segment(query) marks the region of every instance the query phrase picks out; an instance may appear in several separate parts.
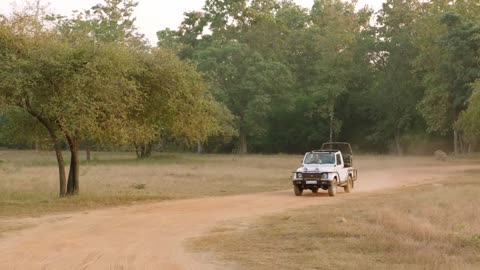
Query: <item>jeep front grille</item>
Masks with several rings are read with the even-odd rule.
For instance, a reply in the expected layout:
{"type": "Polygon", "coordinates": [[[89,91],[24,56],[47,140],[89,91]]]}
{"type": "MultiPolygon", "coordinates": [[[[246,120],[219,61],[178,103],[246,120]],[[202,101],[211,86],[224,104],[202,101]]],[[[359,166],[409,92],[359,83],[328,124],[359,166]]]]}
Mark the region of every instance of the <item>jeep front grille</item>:
{"type": "Polygon", "coordinates": [[[304,173],[303,176],[305,180],[320,180],[321,176],[321,174],[319,173],[304,173]]]}

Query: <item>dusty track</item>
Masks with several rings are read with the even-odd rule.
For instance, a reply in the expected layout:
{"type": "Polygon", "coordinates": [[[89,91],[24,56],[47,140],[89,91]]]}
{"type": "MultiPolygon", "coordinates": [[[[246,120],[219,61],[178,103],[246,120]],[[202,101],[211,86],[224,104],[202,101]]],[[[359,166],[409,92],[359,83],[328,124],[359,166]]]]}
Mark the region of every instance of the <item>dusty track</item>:
{"type": "Polygon", "coordinates": [[[0,239],[0,269],[196,269],[212,269],[216,267],[207,258],[185,252],[184,244],[187,239],[201,235],[220,222],[228,220],[248,221],[263,215],[279,212],[287,209],[332,203],[388,189],[433,182],[445,177],[457,175],[466,170],[480,168],[473,165],[438,166],[403,168],[395,167],[379,171],[366,168],[360,172],[360,178],[353,193],[347,195],[340,191],[337,197],[329,199],[324,192],[314,196],[307,191],[304,197],[294,197],[291,190],[268,193],[175,201],[87,212],[56,218],[56,222],[44,222],[33,228],[14,233],[0,239]]]}

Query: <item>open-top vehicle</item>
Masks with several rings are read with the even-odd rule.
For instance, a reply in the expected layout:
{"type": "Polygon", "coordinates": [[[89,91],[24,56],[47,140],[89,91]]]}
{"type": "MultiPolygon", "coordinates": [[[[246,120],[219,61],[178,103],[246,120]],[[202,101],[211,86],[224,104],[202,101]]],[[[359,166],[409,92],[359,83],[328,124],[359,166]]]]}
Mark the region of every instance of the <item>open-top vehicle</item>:
{"type": "Polygon", "coordinates": [[[306,153],[302,162],[302,166],[295,171],[293,177],[293,182],[294,192],[296,196],[301,196],[304,190],[308,189],[315,193],[320,189],[327,190],[330,196],[335,196],[338,187],[343,187],[345,192],[350,193],[354,187],[354,184],[357,179],[357,170],[353,166],[353,154],[349,143],[340,143],[336,142],[334,143],[325,143],[320,150],[314,150],[306,153]]]}

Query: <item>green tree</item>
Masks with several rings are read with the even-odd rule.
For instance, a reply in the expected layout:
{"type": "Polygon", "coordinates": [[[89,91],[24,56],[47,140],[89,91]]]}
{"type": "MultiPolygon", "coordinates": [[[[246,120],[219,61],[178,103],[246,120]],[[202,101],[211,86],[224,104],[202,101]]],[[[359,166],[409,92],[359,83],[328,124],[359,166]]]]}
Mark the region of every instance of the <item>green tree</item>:
{"type": "Polygon", "coordinates": [[[413,64],[418,54],[418,50],[412,38],[416,33],[416,24],[419,14],[420,3],[416,0],[387,0],[377,18],[378,34],[375,55],[375,65],[377,72],[377,78],[374,90],[376,98],[375,106],[378,111],[377,130],[387,139],[393,138],[397,154],[403,155],[402,136],[408,134],[417,125],[422,123],[421,118],[417,110],[417,106],[423,95],[424,91],[420,80],[414,72],[413,64]]]}
{"type": "MultiPolygon", "coordinates": [[[[480,77],[480,69],[478,65],[478,60],[480,55],[478,38],[480,31],[479,23],[468,19],[468,13],[464,15],[456,12],[455,10],[463,10],[463,0],[452,5],[448,5],[440,15],[436,15],[439,25],[445,30],[430,38],[429,47],[423,47],[423,54],[431,55],[427,48],[431,48],[438,56],[434,62],[423,68],[425,72],[424,81],[427,90],[424,98],[420,106],[420,111],[425,118],[431,131],[444,132],[453,131],[453,147],[456,154],[468,148],[464,141],[461,130],[457,128],[456,122],[461,114],[466,108],[466,102],[470,96],[472,83],[480,77]]],[[[418,63],[426,65],[426,58],[422,55],[418,63]]]]}
{"type": "MultiPolygon", "coordinates": [[[[217,100],[225,104],[237,118],[240,137],[241,152],[246,151],[247,136],[256,142],[265,141],[260,137],[276,133],[267,129],[268,122],[275,118],[274,113],[281,114],[279,110],[274,111],[270,108],[281,106],[290,111],[293,107],[307,105],[303,102],[295,102],[297,98],[308,96],[316,101],[317,107],[305,114],[330,120],[331,137],[339,133],[342,121],[335,116],[335,112],[343,108],[339,98],[346,96],[353,84],[353,70],[359,69],[354,61],[357,51],[355,47],[362,29],[368,25],[370,13],[363,10],[356,12],[353,4],[339,1],[317,1],[311,12],[289,1],[262,0],[252,1],[230,1],[208,0],[202,12],[189,12],[177,33],[167,29],[159,34],[159,45],[174,48],[181,48],[179,55],[193,58],[212,83],[217,100]],[[272,86],[256,87],[258,78],[249,75],[245,70],[262,70],[255,66],[262,62],[269,63],[282,68],[277,69],[282,76],[263,75],[265,83],[268,79],[285,82],[278,85],[275,93],[269,93],[272,86]]],[[[362,61],[360,65],[369,65],[362,61]]]]}
{"type": "Polygon", "coordinates": [[[76,29],[76,32],[82,31],[91,34],[94,38],[97,41],[109,43],[110,42],[123,42],[138,46],[146,47],[146,42],[143,35],[139,34],[135,26],[136,19],[133,15],[135,9],[138,5],[138,1],[132,0],[103,0],[104,2],[95,5],[90,9],[75,13],[73,18],[62,18],[64,27],[76,29]]]}
{"type": "Polygon", "coordinates": [[[468,151],[471,152],[478,144],[480,137],[480,84],[480,80],[473,84],[473,92],[471,96],[468,101],[468,108],[463,112],[461,114],[457,123],[459,129],[464,130],[466,138],[470,144],[468,151]]]}
{"type": "Polygon", "coordinates": [[[319,101],[317,109],[313,113],[329,121],[329,140],[333,142],[334,136],[341,132],[342,120],[335,115],[338,107],[343,106],[339,102],[342,96],[348,95],[352,71],[355,67],[354,58],[356,45],[362,28],[365,24],[361,12],[355,13],[355,4],[334,0],[316,0],[310,13],[311,23],[303,37],[304,46],[303,53],[298,56],[303,58],[304,63],[297,72],[299,85],[309,95],[319,101]]]}
{"type": "Polygon", "coordinates": [[[209,77],[214,88],[214,93],[219,101],[226,105],[227,107],[237,119],[237,128],[239,132],[240,144],[240,153],[247,153],[247,137],[265,133],[264,124],[271,109],[272,101],[278,98],[291,87],[293,79],[288,69],[282,64],[278,62],[265,60],[260,54],[251,51],[247,45],[233,41],[224,43],[218,43],[197,52],[196,57],[200,70],[204,71],[209,77]]]}
{"type": "Polygon", "coordinates": [[[160,138],[170,136],[188,143],[199,141],[203,142],[209,136],[221,133],[223,126],[218,117],[220,110],[228,118],[228,111],[223,110],[222,106],[215,101],[209,92],[206,84],[194,65],[179,60],[174,54],[162,49],[152,49],[151,51],[142,53],[139,57],[142,66],[134,74],[135,79],[144,98],[143,107],[140,111],[133,111],[129,120],[131,125],[132,138],[139,158],[149,157],[154,143],[160,138]]]}
{"type": "Polygon", "coordinates": [[[119,141],[125,138],[125,120],[131,107],[139,106],[141,96],[134,82],[124,75],[136,64],[136,59],[128,47],[113,44],[92,42],[91,36],[74,31],[66,33],[64,28],[60,33],[56,27],[45,27],[45,23],[34,17],[27,14],[16,14],[2,21],[0,33],[2,42],[0,50],[3,65],[0,71],[0,92],[7,105],[16,106],[23,109],[35,118],[48,132],[56,152],[59,170],[60,186],[60,195],[79,193],[79,158],[78,153],[80,142],[87,137],[106,138],[119,141]],[[66,180],[63,156],[61,150],[62,139],[66,140],[71,153],[71,159],[68,182],[66,180]]]}

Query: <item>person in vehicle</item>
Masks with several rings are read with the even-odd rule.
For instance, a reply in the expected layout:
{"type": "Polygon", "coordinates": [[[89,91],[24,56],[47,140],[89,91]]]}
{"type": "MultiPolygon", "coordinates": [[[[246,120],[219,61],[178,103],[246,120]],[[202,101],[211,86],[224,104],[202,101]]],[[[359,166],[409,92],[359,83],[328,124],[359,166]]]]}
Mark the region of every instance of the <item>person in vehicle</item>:
{"type": "Polygon", "coordinates": [[[311,153],[308,157],[307,155],[306,162],[308,164],[333,164],[335,163],[335,159],[334,154],[330,153],[311,153]]]}
{"type": "Polygon", "coordinates": [[[326,153],[322,155],[321,159],[321,163],[324,164],[333,164],[335,163],[335,159],[333,154],[329,153],[326,153]]]}

